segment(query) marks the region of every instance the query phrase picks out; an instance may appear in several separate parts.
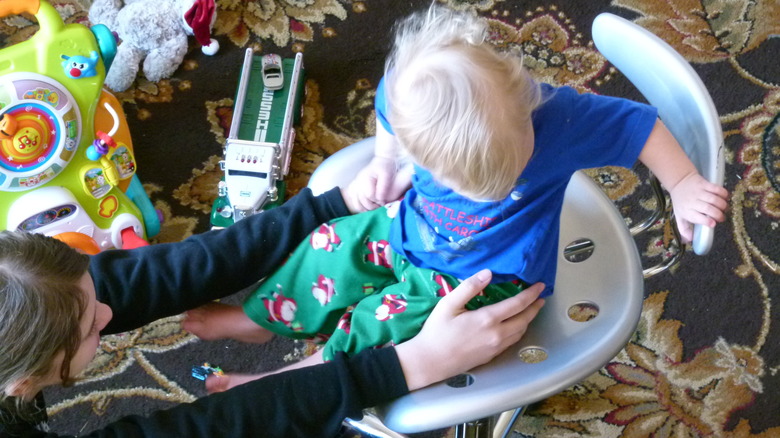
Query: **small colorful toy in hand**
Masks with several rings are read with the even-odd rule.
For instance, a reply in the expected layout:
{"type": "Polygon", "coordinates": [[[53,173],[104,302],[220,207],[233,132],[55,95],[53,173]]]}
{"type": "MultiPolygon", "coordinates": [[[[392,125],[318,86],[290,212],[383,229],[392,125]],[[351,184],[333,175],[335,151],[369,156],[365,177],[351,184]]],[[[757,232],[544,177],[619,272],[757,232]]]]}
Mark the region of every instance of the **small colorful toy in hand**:
{"type": "Polygon", "coordinates": [[[213,367],[207,362],[202,365],[194,367],[192,369],[192,376],[197,379],[205,381],[209,375],[214,375],[220,377],[224,375],[223,371],[218,367],[213,367]]]}
{"type": "Polygon", "coordinates": [[[218,42],[210,37],[211,28],[216,18],[216,9],[215,0],[177,0],[169,1],[149,0],[94,0],[89,12],[89,18],[92,24],[103,24],[116,33],[121,41],[116,56],[105,80],[105,85],[115,91],[123,91],[130,87],[135,79],[139,69],[139,64],[143,61],[143,72],[148,80],[154,82],[170,77],[182,62],[187,51],[188,44],[187,35],[193,35],[202,46],[203,54],[214,55],[219,49],[218,42]]]}

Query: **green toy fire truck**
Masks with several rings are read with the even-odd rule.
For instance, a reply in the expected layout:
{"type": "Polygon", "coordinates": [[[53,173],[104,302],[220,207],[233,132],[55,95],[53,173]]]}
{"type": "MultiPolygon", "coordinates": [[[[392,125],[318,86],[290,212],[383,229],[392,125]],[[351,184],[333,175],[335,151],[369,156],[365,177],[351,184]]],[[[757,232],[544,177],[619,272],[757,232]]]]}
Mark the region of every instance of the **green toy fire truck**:
{"type": "Polygon", "coordinates": [[[302,54],[298,53],[293,59],[283,59],[275,54],[255,55],[251,49],[247,49],[236,96],[230,131],[224,149],[224,159],[219,163],[224,175],[219,184],[219,195],[212,207],[211,218],[211,228],[224,228],[246,217],[281,204],[284,200],[286,185],[284,178],[288,174],[295,133],[294,127],[300,123],[302,103],[305,85],[305,73],[302,54]]]}

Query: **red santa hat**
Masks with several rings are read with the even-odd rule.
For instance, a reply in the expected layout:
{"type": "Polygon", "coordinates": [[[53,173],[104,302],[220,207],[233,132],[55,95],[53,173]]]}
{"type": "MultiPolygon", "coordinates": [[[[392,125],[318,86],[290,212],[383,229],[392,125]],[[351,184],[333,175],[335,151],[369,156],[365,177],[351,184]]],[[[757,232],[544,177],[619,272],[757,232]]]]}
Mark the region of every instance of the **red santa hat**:
{"type": "Polygon", "coordinates": [[[215,0],[195,0],[192,7],[184,13],[184,19],[192,31],[196,39],[204,47],[204,53],[206,53],[206,48],[217,41],[211,39],[211,27],[216,10],[215,0]]]}

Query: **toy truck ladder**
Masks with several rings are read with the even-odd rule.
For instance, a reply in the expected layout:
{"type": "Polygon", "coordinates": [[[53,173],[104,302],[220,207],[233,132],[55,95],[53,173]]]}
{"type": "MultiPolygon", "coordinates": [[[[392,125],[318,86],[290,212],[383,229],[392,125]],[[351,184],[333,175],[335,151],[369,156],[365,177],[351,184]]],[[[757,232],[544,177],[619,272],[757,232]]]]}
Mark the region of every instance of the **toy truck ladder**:
{"type": "Polygon", "coordinates": [[[277,184],[288,174],[295,132],[293,126],[298,100],[299,81],[302,80],[303,64],[302,54],[298,53],[294,60],[284,60],[284,85],[282,89],[274,91],[265,88],[262,79],[262,62],[260,56],[254,56],[251,48],[246,50],[230,129],[225,148],[224,170],[228,196],[233,209],[233,220],[236,221],[261,211],[264,205],[278,198],[277,184]]]}

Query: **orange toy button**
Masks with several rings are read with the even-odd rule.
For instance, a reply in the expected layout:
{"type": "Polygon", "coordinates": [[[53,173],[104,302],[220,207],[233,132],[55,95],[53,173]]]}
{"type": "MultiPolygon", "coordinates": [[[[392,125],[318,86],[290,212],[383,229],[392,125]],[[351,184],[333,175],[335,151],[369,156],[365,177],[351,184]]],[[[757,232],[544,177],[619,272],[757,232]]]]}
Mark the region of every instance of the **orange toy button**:
{"type": "Polygon", "coordinates": [[[4,114],[0,120],[0,138],[12,139],[17,130],[17,123],[15,118],[9,114],[4,114]]]}

